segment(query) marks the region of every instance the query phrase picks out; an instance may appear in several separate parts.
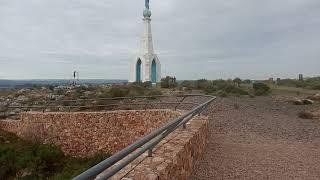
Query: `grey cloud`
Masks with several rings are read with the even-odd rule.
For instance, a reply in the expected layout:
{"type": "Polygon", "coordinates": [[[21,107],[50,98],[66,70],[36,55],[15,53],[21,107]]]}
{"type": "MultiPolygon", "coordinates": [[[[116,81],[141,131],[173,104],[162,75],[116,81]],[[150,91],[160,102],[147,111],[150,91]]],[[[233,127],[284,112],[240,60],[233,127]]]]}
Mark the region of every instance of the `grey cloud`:
{"type": "MultiPolygon", "coordinates": [[[[154,45],[162,63],[164,75],[174,75],[181,79],[191,79],[206,78],[210,79],[239,77],[246,78],[295,77],[299,72],[308,75],[319,75],[319,68],[320,64],[318,47],[320,26],[320,2],[316,0],[271,0],[267,1],[247,0],[212,1],[182,0],[151,1],[154,45]]],[[[139,38],[143,28],[142,19],[143,1],[121,0],[123,1],[109,0],[104,1],[98,0],[31,0],[27,1],[13,0],[0,0],[0,78],[69,78],[71,72],[75,69],[79,69],[82,78],[98,78],[127,79],[129,74],[129,65],[139,47],[139,38]]]]}

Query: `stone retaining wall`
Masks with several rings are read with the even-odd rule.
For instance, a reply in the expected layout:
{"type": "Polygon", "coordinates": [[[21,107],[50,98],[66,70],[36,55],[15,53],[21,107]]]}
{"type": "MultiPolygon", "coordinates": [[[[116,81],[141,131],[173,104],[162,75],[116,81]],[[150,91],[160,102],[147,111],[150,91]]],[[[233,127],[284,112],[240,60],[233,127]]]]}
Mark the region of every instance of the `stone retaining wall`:
{"type": "Polygon", "coordinates": [[[152,157],[147,157],[147,153],[145,153],[139,157],[119,172],[111,178],[115,180],[121,179],[130,180],[185,180],[189,178],[191,174],[193,165],[195,161],[199,158],[204,151],[205,147],[208,142],[209,134],[209,122],[207,117],[201,117],[194,117],[187,125],[187,129],[180,128],[178,129],[167,137],[159,144],[155,148],[152,157]]]}
{"type": "Polygon", "coordinates": [[[55,144],[61,147],[65,153],[74,156],[90,156],[99,153],[114,153],[122,149],[152,130],[179,116],[179,112],[168,110],[144,110],[140,111],[123,111],[101,112],[83,112],[67,113],[61,112],[47,113],[35,112],[21,113],[21,121],[0,121],[0,128],[15,133],[24,139],[36,141],[48,144],[55,144]]]}
{"type": "Polygon", "coordinates": [[[10,132],[17,134],[19,131],[19,126],[21,121],[13,120],[0,120],[0,129],[10,132]]]}

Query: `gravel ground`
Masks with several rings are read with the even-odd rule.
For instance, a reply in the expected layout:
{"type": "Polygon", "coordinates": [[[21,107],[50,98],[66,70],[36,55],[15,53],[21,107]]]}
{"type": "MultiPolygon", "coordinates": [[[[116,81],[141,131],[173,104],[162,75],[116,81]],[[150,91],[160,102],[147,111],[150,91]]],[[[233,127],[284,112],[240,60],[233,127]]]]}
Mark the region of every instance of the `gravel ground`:
{"type": "Polygon", "coordinates": [[[276,97],[236,98],[220,98],[210,106],[206,113],[210,118],[210,139],[206,151],[201,159],[196,162],[191,180],[209,179],[320,179],[320,121],[316,120],[308,120],[298,118],[297,113],[311,107],[305,106],[296,106],[286,102],[288,97],[276,97]]]}

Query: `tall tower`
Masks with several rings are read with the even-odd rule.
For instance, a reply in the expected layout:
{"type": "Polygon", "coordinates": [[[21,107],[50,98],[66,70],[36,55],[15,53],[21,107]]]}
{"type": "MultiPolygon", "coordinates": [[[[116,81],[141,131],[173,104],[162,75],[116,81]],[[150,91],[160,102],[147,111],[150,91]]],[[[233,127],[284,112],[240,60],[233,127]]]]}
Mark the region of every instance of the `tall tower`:
{"type": "Polygon", "coordinates": [[[151,27],[151,12],[149,9],[149,2],[150,1],[146,0],[146,7],[143,13],[144,19],[143,17],[144,29],[143,34],[141,38],[140,47],[139,53],[133,61],[130,68],[130,77],[129,82],[145,82],[149,81],[153,83],[156,83],[161,81],[161,65],[157,55],[155,54],[153,46],[151,27]]]}

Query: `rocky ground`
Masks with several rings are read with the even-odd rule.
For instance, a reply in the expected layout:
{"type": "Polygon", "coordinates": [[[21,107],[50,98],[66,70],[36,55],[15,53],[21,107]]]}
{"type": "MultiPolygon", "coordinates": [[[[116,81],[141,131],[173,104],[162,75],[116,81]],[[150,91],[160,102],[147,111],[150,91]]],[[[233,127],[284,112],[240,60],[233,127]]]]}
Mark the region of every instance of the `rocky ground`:
{"type": "Polygon", "coordinates": [[[320,179],[320,120],[314,119],[300,119],[297,114],[301,111],[316,107],[304,105],[298,106],[287,101],[293,97],[285,97],[281,96],[269,97],[241,98],[220,98],[210,106],[206,114],[210,116],[210,139],[203,157],[195,164],[192,179],[196,180],[213,179],[320,179]]]}

